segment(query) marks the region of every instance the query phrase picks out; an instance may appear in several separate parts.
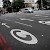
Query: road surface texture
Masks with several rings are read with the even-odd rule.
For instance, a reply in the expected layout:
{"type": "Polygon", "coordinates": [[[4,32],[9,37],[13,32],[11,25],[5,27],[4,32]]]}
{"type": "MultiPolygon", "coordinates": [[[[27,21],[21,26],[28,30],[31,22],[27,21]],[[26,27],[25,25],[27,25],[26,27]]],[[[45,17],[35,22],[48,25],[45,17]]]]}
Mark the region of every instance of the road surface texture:
{"type": "Polygon", "coordinates": [[[21,13],[17,14],[15,13],[11,13],[5,14],[0,16],[0,50],[50,50],[50,10],[44,10],[40,11],[34,11],[34,13],[21,13]]]}

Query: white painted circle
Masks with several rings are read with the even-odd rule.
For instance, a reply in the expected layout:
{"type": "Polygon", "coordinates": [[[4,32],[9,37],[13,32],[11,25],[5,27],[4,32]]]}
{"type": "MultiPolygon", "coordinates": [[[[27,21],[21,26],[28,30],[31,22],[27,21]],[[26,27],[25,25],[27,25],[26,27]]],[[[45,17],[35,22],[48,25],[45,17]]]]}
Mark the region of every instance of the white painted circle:
{"type": "Polygon", "coordinates": [[[50,25],[50,21],[38,21],[38,22],[43,24],[50,25]]]}
{"type": "Polygon", "coordinates": [[[30,33],[23,30],[17,29],[12,29],[10,32],[13,37],[19,41],[27,44],[36,44],[38,41],[36,37],[30,33]],[[16,32],[16,33],[19,37],[26,38],[28,34],[30,36],[31,36],[32,39],[29,41],[27,39],[27,41],[19,38],[15,36],[13,32],[15,31],[22,31],[20,32],[16,32]]]}

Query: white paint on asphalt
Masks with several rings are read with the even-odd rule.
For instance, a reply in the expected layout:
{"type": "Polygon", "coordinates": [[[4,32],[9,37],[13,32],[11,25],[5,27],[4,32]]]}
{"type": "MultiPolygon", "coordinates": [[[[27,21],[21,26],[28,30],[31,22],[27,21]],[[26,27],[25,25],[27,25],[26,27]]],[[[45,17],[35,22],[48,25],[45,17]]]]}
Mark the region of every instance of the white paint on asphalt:
{"type": "Polygon", "coordinates": [[[46,15],[50,15],[50,14],[44,14],[46,15]]]}
{"type": "Polygon", "coordinates": [[[30,33],[26,31],[18,29],[12,29],[10,32],[13,37],[19,41],[27,44],[37,44],[38,41],[36,37],[30,33]],[[26,38],[28,34],[30,37],[31,35],[30,39],[31,37],[31,40],[24,40],[19,38],[19,37],[26,38]],[[16,31],[17,31],[16,34],[17,35],[20,37],[15,36],[13,32],[16,31]]]}
{"type": "Polygon", "coordinates": [[[50,19],[50,18],[43,18],[41,19],[38,20],[45,20],[50,19]]]}
{"type": "Polygon", "coordinates": [[[33,19],[38,18],[43,18],[41,17],[32,17],[33,19]]]}
{"type": "Polygon", "coordinates": [[[20,20],[24,20],[31,21],[35,21],[33,20],[24,18],[20,18],[20,20]]]}
{"type": "Polygon", "coordinates": [[[9,26],[5,23],[3,23],[0,25],[7,26],[5,27],[10,28],[10,26],[9,26]]]}
{"type": "Polygon", "coordinates": [[[37,16],[41,16],[39,15],[34,15],[37,16]]]}
{"type": "Polygon", "coordinates": [[[37,19],[40,20],[44,20],[42,19],[37,19]]]}
{"type": "Polygon", "coordinates": [[[18,22],[15,21],[15,23],[21,24],[26,26],[33,27],[30,25],[18,22]]]}
{"type": "Polygon", "coordinates": [[[42,24],[50,25],[50,21],[37,21],[42,24]]]}
{"type": "Polygon", "coordinates": [[[45,35],[40,35],[43,37],[45,35]]]}
{"type": "Polygon", "coordinates": [[[4,20],[10,21],[12,20],[6,19],[4,20]]]}
{"type": "Polygon", "coordinates": [[[48,16],[42,16],[45,17],[50,17],[48,16]]]}

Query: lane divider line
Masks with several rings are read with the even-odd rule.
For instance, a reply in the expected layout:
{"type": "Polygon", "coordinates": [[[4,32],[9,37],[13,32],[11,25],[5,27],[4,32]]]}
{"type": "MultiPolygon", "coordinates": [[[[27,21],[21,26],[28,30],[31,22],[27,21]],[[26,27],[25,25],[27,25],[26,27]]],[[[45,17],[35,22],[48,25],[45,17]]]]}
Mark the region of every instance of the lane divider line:
{"type": "Polygon", "coordinates": [[[42,18],[40,19],[38,20],[45,20],[50,19],[50,18],[42,18]]]}
{"type": "Polygon", "coordinates": [[[35,21],[33,20],[24,18],[20,18],[20,20],[24,20],[31,21],[35,21]]]}
{"type": "Polygon", "coordinates": [[[48,16],[42,16],[45,17],[50,17],[48,16]]]}
{"type": "Polygon", "coordinates": [[[39,15],[34,15],[37,16],[41,16],[39,15]]]}
{"type": "Polygon", "coordinates": [[[12,20],[5,19],[5,20],[10,21],[12,20]]]}
{"type": "Polygon", "coordinates": [[[23,23],[17,22],[16,21],[14,22],[20,24],[31,27],[33,26],[29,25],[23,23]]]}

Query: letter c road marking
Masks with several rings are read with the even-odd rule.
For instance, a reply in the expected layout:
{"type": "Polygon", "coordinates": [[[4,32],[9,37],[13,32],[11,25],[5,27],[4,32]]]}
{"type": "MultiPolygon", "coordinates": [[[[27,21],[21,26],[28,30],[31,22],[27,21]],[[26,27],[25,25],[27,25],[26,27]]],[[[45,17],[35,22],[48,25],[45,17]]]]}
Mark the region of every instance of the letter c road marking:
{"type": "Polygon", "coordinates": [[[38,42],[37,38],[33,35],[32,34],[26,31],[23,30],[20,30],[20,29],[12,29],[10,32],[13,37],[19,41],[27,44],[36,44],[38,42]],[[27,35],[30,35],[32,39],[30,41],[27,40],[28,41],[19,38],[19,37],[26,38],[27,37],[27,35]],[[18,37],[14,35],[14,33],[13,33],[14,31],[18,31],[18,32],[16,32],[16,35],[20,36],[18,37]],[[19,32],[19,31],[21,31],[19,32]]]}

